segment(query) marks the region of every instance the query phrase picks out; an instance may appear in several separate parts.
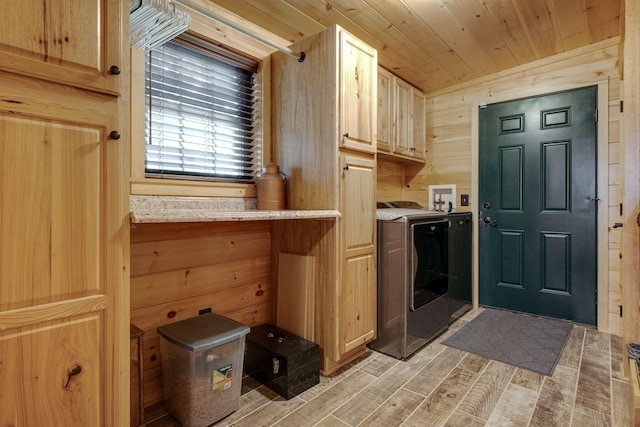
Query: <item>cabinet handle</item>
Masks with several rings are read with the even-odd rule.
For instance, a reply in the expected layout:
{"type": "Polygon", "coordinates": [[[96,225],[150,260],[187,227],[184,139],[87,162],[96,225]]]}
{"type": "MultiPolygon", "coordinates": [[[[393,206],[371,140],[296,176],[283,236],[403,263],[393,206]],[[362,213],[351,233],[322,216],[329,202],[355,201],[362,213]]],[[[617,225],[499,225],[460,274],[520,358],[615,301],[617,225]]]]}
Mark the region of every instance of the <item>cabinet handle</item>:
{"type": "Polygon", "coordinates": [[[112,65],[109,69],[109,73],[112,75],[119,75],[121,72],[120,68],[118,66],[114,65],[112,65]]]}
{"type": "Polygon", "coordinates": [[[110,132],[109,137],[110,139],[115,140],[119,140],[121,136],[119,132],[114,130],[110,132]]]}
{"type": "Polygon", "coordinates": [[[415,147],[410,147],[410,151],[415,151],[416,150],[415,147]]]}
{"type": "Polygon", "coordinates": [[[343,137],[348,138],[349,137],[349,133],[347,132],[343,134],[343,137]]]}
{"type": "Polygon", "coordinates": [[[348,171],[349,170],[349,166],[347,165],[346,164],[343,168],[343,170],[348,171]]]}

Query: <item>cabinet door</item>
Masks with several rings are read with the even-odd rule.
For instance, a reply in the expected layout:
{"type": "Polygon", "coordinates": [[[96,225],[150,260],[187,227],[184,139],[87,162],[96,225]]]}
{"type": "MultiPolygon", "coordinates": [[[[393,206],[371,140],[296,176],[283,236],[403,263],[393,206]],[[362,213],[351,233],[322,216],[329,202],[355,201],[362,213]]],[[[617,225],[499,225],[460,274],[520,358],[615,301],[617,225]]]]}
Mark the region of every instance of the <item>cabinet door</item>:
{"type": "Polygon", "coordinates": [[[395,143],[392,149],[394,153],[408,156],[412,155],[412,131],[411,116],[412,98],[411,96],[412,88],[408,83],[396,78],[396,128],[395,143]]]}
{"type": "Polygon", "coordinates": [[[342,214],[341,218],[343,234],[343,246],[346,251],[371,250],[375,245],[376,211],[375,195],[376,173],[376,163],[372,158],[353,155],[340,155],[340,162],[342,175],[340,188],[341,204],[340,209],[342,214]]]}
{"type": "Polygon", "coordinates": [[[410,149],[414,158],[419,159],[425,159],[426,151],[426,98],[425,94],[418,90],[412,89],[411,97],[412,103],[411,115],[412,129],[412,146],[410,149]]]}
{"type": "Polygon", "coordinates": [[[128,211],[125,161],[128,148],[123,141],[108,140],[109,131],[117,129],[118,98],[50,84],[34,84],[33,80],[0,72],[3,86],[0,90],[0,296],[0,425],[76,425],[80,426],[121,425],[128,423],[128,292],[125,287],[128,273],[128,211]]]}
{"type": "Polygon", "coordinates": [[[346,148],[372,153],[376,151],[377,113],[377,54],[375,50],[344,31],[340,31],[340,80],[339,89],[340,107],[339,124],[340,146],[346,148]]]}
{"type": "MultiPolygon", "coordinates": [[[[0,69],[109,93],[117,94],[120,86],[119,76],[110,74],[109,70],[112,65],[121,67],[121,32],[124,2],[117,0],[22,0],[20,1],[5,1],[0,8],[0,69]]],[[[128,9],[125,16],[128,20],[128,9]]]]}
{"type": "Polygon", "coordinates": [[[342,172],[341,189],[341,228],[343,255],[339,302],[338,324],[340,341],[339,350],[341,356],[363,345],[375,338],[376,329],[375,232],[376,223],[375,212],[375,161],[367,157],[341,155],[342,172]]]}
{"type": "Polygon", "coordinates": [[[377,106],[377,152],[390,153],[392,144],[395,134],[395,76],[383,68],[378,67],[378,82],[377,95],[378,99],[377,106]]]}
{"type": "Polygon", "coordinates": [[[343,265],[342,285],[341,294],[339,302],[340,306],[340,353],[343,355],[373,340],[376,336],[376,304],[376,279],[375,258],[374,251],[346,258],[343,265]]]}

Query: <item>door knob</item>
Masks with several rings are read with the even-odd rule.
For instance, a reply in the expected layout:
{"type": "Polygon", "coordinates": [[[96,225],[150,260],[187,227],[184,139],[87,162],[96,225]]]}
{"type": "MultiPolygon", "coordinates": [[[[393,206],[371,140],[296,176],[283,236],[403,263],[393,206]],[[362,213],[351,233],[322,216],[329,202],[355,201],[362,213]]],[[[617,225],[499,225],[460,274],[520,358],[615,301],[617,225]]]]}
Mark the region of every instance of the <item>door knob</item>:
{"type": "Polygon", "coordinates": [[[483,221],[485,225],[488,225],[492,227],[497,227],[497,221],[493,220],[489,217],[488,216],[483,218],[483,221]]]}

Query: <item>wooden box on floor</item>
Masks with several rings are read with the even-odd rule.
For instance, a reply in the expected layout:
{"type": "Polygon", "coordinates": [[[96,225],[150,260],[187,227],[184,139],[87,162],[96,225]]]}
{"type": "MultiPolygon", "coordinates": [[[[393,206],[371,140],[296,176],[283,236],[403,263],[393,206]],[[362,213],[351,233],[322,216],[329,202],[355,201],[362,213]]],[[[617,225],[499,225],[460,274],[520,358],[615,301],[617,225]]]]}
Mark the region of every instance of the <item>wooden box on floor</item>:
{"type": "Polygon", "coordinates": [[[130,427],[138,427],[144,423],[143,383],[142,373],[143,371],[143,339],[144,331],[130,323],[130,352],[131,356],[130,367],[130,427]]]}

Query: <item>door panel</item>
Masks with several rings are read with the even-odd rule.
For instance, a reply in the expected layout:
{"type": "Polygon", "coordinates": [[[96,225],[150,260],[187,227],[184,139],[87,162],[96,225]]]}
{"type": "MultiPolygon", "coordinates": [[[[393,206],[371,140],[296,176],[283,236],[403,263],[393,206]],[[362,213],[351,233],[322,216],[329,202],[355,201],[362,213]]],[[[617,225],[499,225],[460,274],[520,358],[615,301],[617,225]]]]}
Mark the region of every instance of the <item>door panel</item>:
{"type": "Polygon", "coordinates": [[[596,322],[596,213],[597,125],[595,119],[596,87],[489,105],[480,111],[480,223],[479,231],[480,253],[480,304],[566,319],[592,325],[596,322]]]}
{"type": "Polygon", "coordinates": [[[0,9],[3,15],[3,24],[0,28],[0,68],[10,71],[76,86],[115,94],[119,92],[120,82],[118,76],[109,74],[109,68],[114,65],[122,68],[120,57],[121,17],[124,12],[128,20],[128,11],[123,11],[126,3],[112,0],[23,0],[18,2],[5,3],[0,9]]]}
{"type": "Polygon", "coordinates": [[[520,231],[508,230],[500,230],[500,253],[502,258],[500,262],[501,266],[501,275],[499,285],[519,288],[523,288],[523,278],[524,260],[523,256],[524,252],[524,233],[520,231]]]}
{"type": "Polygon", "coordinates": [[[14,333],[0,334],[0,352],[2,364],[0,371],[0,390],[17,392],[4,393],[0,403],[0,425],[31,426],[103,426],[104,416],[103,402],[100,398],[104,385],[102,381],[102,368],[105,364],[101,338],[104,326],[102,316],[98,314],[91,314],[69,321],[57,321],[32,327],[19,328],[14,333]]]}
{"type": "Polygon", "coordinates": [[[341,327],[341,344],[340,348],[341,354],[345,354],[354,349],[374,339],[376,332],[376,315],[377,311],[376,300],[375,271],[374,253],[370,253],[359,256],[351,257],[345,260],[340,302],[341,327]]]}
{"type": "Polygon", "coordinates": [[[112,426],[126,425],[129,417],[128,403],[129,263],[129,227],[126,171],[129,147],[125,139],[109,139],[110,130],[121,130],[118,98],[48,83],[0,72],[4,84],[0,101],[0,283],[0,425],[39,426],[43,425],[112,426]]]}
{"type": "Polygon", "coordinates": [[[338,317],[340,342],[339,347],[340,356],[360,347],[375,338],[376,328],[376,282],[375,249],[376,236],[375,199],[376,165],[374,159],[370,157],[340,154],[341,178],[340,185],[341,209],[340,228],[342,236],[342,274],[340,283],[338,317]]]}
{"type": "Polygon", "coordinates": [[[387,153],[391,152],[392,141],[394,140],[395,124],[395,85],[396,80],[395,76],[383,68],[378,67],[377,106],[377,150],[387,153]]]}
{"type": "Polygon", "coordinates": [[[348,155],[340,155],[340,164],[342,173],[340,187],[343,229],[344,247],[349,256],[349,251],[363,249],[367,252],[373,250],[375,243],[376,219],[375,202],[376,162],[371,158],[348,155]]]}
{"type": "Polygon", "coordinates": [[[397,107],[396,120],[396,131],[395,140],[393,148],[394,153],[405,155],[411,155],[412,153],[410,149],[411,141],[411,86],[407,83],[399,79],[398,78],[395,91],[397,107]]]}
{"type": "Polygon", "coordinates": [[[541,286],[542,291],[563,292],[570,296],[569,268],[570,264],[571,242],[571,235],[560,233],[542,233],[541,237],[542,243],[541,257],[542,255],[543,282],[541,286]]]}
{"type": "Polygon", "coordinates": [[[514,210],[521,211],[523,207],[523,159],[524,147],[520,146],[514,147],[504,147],[499,149],[500,155],[500,210],[514,210]]]}
{"type": "Polygon", "coordinates": [[[24,221],[7,216],[5,221],[0,221],[0,233],[3,237],[0,244],[0,272],[0,282],[9,285],[0,287],[0,311],[62,300],[72,295],[76,297],[98,294],[102,240],[100,236],[101,191],[100,187],[104,144],[105,138],[100,129],[81,125],[52,122],[38,118],[22,118],[0,112],[0,140],[23,142],[0,144],[0,155],[3,167],[0,171],[1,212],[15,211],[24,221]]]}
{"type": "Polygon", "coordinates": [[[377,112],[377,51],[342,30],[340,36],[340,109],[340,146],[345,148],[372,153],[376,152],[377,112]]]}
{"type": "Polygon", "coordinates": [[[558,211],[570,212],[570,194],[571,190],[570,185],[571,180],[569,158],[570,160],[570,141],[559,141],[542,144],[542,149],[541,192],[542,210],[546,212],[553,211],[560,212],[558,211]]]}

